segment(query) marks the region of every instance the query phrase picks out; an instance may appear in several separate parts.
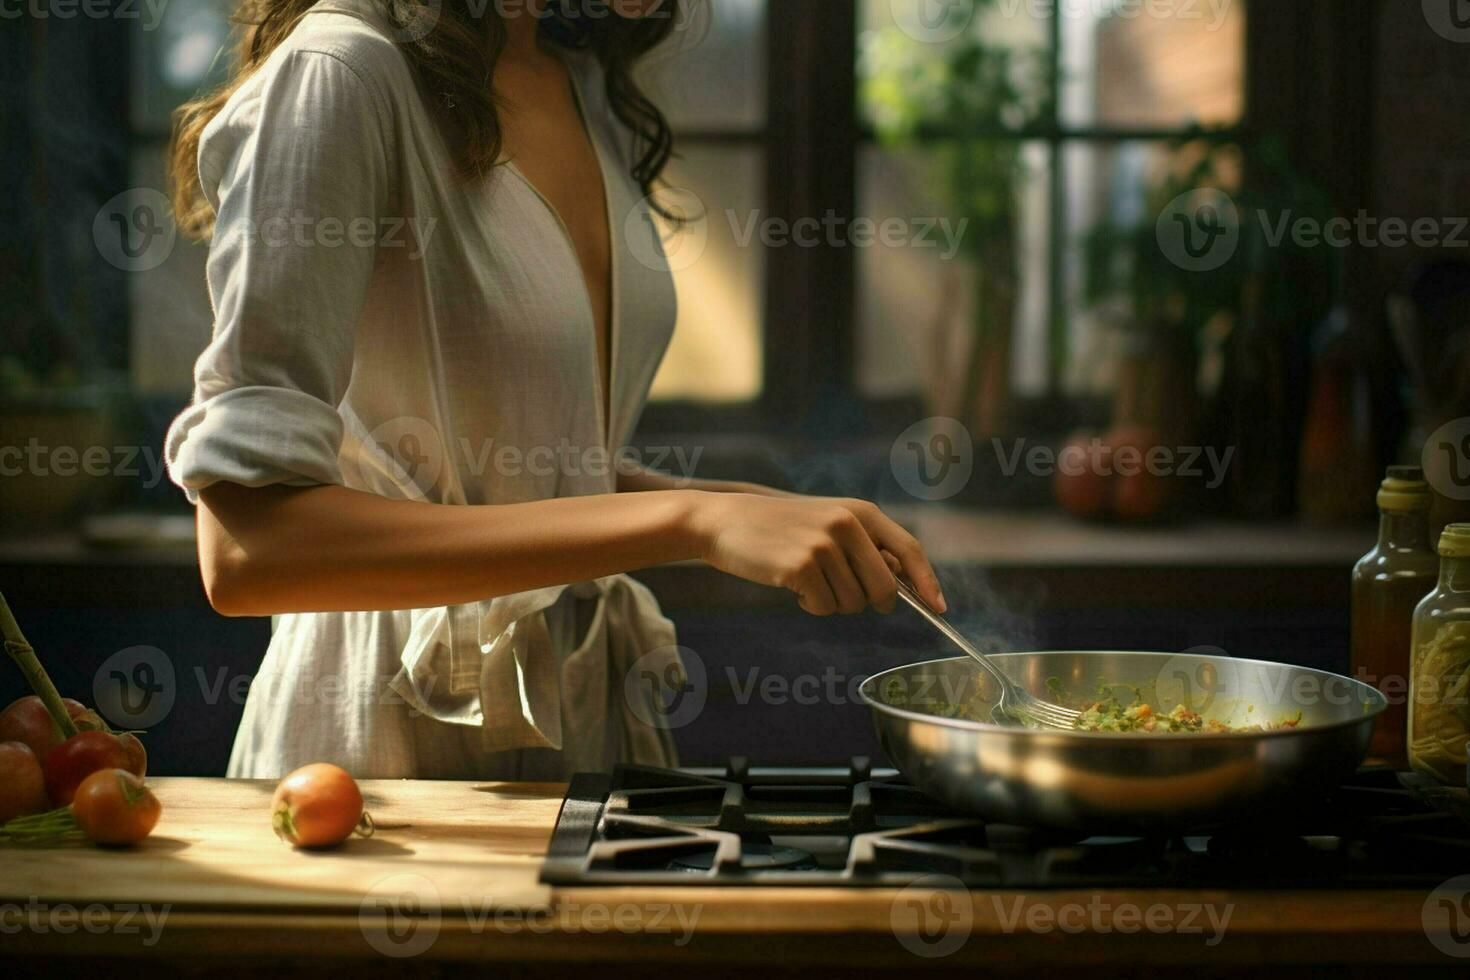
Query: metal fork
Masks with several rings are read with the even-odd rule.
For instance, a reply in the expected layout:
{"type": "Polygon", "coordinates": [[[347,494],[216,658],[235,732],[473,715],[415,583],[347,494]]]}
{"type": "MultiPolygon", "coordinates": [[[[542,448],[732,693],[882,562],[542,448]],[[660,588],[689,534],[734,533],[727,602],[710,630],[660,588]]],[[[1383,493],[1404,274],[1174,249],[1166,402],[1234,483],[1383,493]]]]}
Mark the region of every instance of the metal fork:
{"type": "Polygon", "coordinates": [[[1001,724],[1011,721],[1054,729],[1074,730],[1081,712],[1036,698],[1011,680],[984,654],[977,649],[957,630],[938,614],[907,584],[900,579],[897,583],[899,596],[924,618],[990,674],[1000,686],[1000,697],[992,712],[992,717],[1001,724]]]}

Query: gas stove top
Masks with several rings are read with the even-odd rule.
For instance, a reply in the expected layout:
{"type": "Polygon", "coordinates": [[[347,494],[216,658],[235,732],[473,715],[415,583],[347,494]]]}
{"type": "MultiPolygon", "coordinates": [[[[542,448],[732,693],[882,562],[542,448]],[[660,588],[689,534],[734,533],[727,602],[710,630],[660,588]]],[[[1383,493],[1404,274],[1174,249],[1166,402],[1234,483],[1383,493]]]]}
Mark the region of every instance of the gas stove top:
{"type": "Polygon", "coordinates": [[[874,769],[865,758],[837,768],[760,768],[736,758],[723,769],[660,769],[622,765],[612,773],[574,776],[559,815],[540,880],[558,886],[594,885],[809,886],[892,887],[940,873],[970,888],[1433,888],[1452,875],[1470,873],[1470,810],[1462,791],[1444,790],[1415,775],[1367,768],[1327,798],[1305,805],[1288,825],[1250,826],[1211,835],[1155,838],[1091,837],[994,824],[953,811],[914,790],[892,769],[874,769]]]}

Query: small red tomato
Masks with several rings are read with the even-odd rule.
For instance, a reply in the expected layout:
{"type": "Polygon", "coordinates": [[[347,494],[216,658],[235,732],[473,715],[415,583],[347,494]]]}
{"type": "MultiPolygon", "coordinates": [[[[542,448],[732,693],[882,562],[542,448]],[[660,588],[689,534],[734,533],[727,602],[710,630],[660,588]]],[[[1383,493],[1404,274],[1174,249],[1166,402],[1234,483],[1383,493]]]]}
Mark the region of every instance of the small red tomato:
{"type": "Polygon", "coordinates": [[[274,794],[272,805],[272,826],[278,837],[296,846],[313,847],[338,844],[356,831],[364,836],[371,835],[372,819],[365,813],[362,795],[353,778],[340,767],[327,763],[316,763],[297,769],[280,782],[274,794]]]}
{"type": "Polygon", "coordinates": [[[105,845],[125,845],[137,843],[148,836],[156,825],[161,815],[161,804],[138,776],[125,770],[113,768],[95,771],[86,777],[77,788],[71,806],[77,824],[91,841],[105,845]]]}
{"type": "Polygon", "coordinates": [[[101,769],[129,769],[136,764],[136,759],[116,736],[105,732],[87,731],[73,736],[50,750],[43,762],[46,789],[54,806],[65,806],[72,802],[76,789],[87,776],[101,769]]]}
{"type": "Polygon", "coordinates": [[[1114,466],[1117,476],[1113,484],[1112,507],[1116,516],[1125,521],[1146,522],[1156,520],[1165,515],[1172,493],[1171,481],[1149,461],[1154,450],[1167,447],[1168,443],[1162,431],[1142,425],[1121,425],[1110,431],[1105,440],[1112,449],[1114,466]]]}
{"type": "Polygon", "coordinates": [[[1111,448],[1094,435],[1085,432],[1078,434],[1058,453],[1054,481],[1054,493],[1059,504],[1071,514],[1084,518],[1095,518],[1105,516],[1109,508],[1111,476],[1111,448]]]}
{"type": "Polygon", "coordinates": [[[1124,520],[1142,522],[1154,521],[1164,516],[1170,504],[1171,488],[1167,479],[1145,472],[1118,478],[1114,490],[1113,504],[1116,514],[1124,520]]]}
{"type": "Polygon", "coordinates": [[[141,741],[133,733],[125,732],[115,736],[129,757],[129,764],[123,767],[128,771],[140,777],[147,777],[147,753],[141,741]]]}
{"type": "Polygon", "coordinates": [[[23,741],[0,742],[0,824],[16,817],[45,811],[49,806],[42,768],[33,751],[23,741]]]}

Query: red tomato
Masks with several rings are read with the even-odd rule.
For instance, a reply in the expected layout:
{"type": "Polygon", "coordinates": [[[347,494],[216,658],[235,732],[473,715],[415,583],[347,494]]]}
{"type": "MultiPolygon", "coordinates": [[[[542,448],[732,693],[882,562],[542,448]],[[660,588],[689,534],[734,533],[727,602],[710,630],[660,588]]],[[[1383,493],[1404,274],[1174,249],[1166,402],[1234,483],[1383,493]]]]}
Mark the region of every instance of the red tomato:
{"type": "Polygon", "coordinates": [[[122,768],[140,777],[145,777],[147,773],[147,756],[145,748],[139,739],[133,733],[125,732],[115,736],[129,756],[129,764],[122,768]]]}
{"type": "Polygon", "coordinates": [[[0,824],[16,817],[45,811],[49,807],[42,768],[33,751],[23,741],[0,742],[0,824]]]}
{"type": "Polygon", "coordinates": [[[1113,502],[1116,514],[1122,519],[1132,521],[1153,521],[1165,515],[1170,503],[1170,486],[1165,478],[1145,472],[1120,478],[1116,483],[1113,502]]]}
{"type": "Polygon", "coordinates": [[[77,788],[71,806],[77,824],[92,842],[107,845],[124,845],[136,843],[147,837],[156,825],[161,814],[161,804],[138,776],[125,770],[113,768],[95,771],[85,778],[77,788]]]}
{"type": "MultiPolygon", "coordinates": [[[[40,698],[35,695],[28,695],[13,702],[0,712],[0,741],[19,741],[29,746],[38,759],[44,759],[48,752],[63,740],[40,698]]],[[[92,713],[82,704],[72,699],[63,698],[63,703],[74,720],[92,713]]]]}
{"type": "Polygon", "coordinates": [[[340,843],[356,831],[366,836],[371,833],[371,818],[364,812],[362,795],[356,783],[346,771],[330,763],[318,763],[303,767],[289,774],[277,787],[272,801],[272,827],[280,838],[296,846],[317,847],[340,843]]]}
{"type": "Polygon", "coordinates": [[[1054,485],[1056,499],[1064,509],[1078,517],[1093,518],[1105,516],[1109,508],[1111,493],[1111,447],[1106,445],[1094,434],[1084,432],[1078,434],[1058,453],[1054,485]]]}
{"type": "Polygon", "coordinates": [[[86,777],[101,769],[127,769],[137,764],[136,758],[117,736],[105,732],[87,731],[76,735],[50,750],[43,762],[46,789],[53,804],[58,807],[70,804],[77,788],[86,777]]]}
{"type": "Polygon", "coordinates": [[[1124,520],[1143,522],[1155,520],[1165,515],[1172,496],[1172,477],[1150,469],[1150,453],[1159,448],[1168,448],[1162,432],[1145,425],[1116,426],[1105,439],[1112,448],[1115,467],[1120,470],[1113,484],[1112,508],[1116,516],[1124,520]]]}

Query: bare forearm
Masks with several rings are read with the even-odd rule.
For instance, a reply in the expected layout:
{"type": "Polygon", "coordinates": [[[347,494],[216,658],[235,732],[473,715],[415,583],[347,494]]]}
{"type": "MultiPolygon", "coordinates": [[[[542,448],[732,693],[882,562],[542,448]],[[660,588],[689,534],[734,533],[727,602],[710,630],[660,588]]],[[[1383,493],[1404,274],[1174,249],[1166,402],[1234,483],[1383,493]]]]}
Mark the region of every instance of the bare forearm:
{"type": "Polygon", "coordinates": [[[795,592],[803,609],[819,615],[895,606],[895,574],[906,574],[929,603],[942,612],[945,607],[939,584],[919,542],[869,502],[805,497],[736,484],[703,484],[726,492],[652,489],[646,491],[491,506],[455,506],[389,499],[336,486],[253,489],[222,483],[202,491],[199,512],[199,556],[211,602],[226,614],[258,616],[294,612],[409,609],[458,604],[621,573],[678,560],[697,559],[750,581],[795,592]]]}
{"type": "Polygon", "coordinates": [[[234,615],[265,615],[288,612],[418,608],[456,604],[599,577],[700,556],[687,527],[693,492],[676,491],[569,498],[496,506],[454,506],[389,499],[336,486],[253,489],[222,483],[203,491],[199,515],[200,553],[206,585],[217,608],[234,615]]]}

